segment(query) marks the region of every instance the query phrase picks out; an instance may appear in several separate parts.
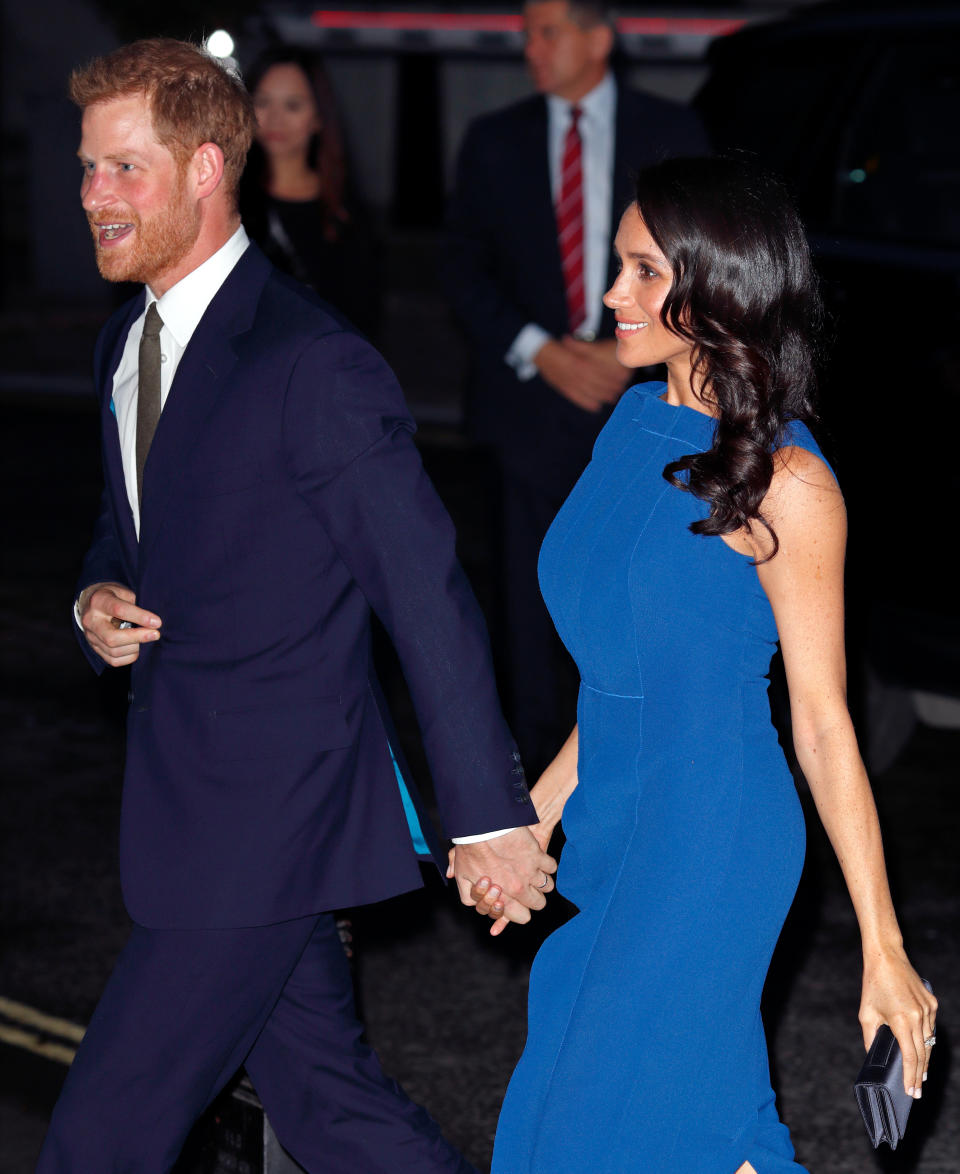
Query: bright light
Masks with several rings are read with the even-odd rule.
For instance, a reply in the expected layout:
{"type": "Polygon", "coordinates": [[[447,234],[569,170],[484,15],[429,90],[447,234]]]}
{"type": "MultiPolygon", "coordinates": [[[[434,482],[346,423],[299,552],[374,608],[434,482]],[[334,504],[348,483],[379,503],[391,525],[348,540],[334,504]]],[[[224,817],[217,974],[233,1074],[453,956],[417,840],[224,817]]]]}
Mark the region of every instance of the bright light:
{"type": "Polygon", "coordinates": [[[232,37],[226,30],[218,29],[208,36],[205,43],[207,51],[213,56],[220,58],[229,58],[233,53],[235,45],[232,37]]]}

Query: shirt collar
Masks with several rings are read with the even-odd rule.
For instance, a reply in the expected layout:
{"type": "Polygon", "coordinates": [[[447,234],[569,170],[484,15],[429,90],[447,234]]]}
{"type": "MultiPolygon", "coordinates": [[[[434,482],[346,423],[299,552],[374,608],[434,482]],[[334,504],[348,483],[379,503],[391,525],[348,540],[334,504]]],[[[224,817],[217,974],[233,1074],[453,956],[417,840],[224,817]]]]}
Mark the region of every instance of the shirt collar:
{"type": "MultiPolygon", "coordinates": [[[[583,118],[591,122],[606,122],[613,116],[616,100],[616,85],[612,71],[608,70],[601,81],[575,104],[581,108],[583,118]]],[[[569,120],[569,113],[574,103],[555,95],[546,95],[551,117],[562,118],[564,126],[569,120]]]]}
{"type": "Polygon", "coordinates": [[[249,238],[241,224],[225,244],[200,265],[179,281],[158,299],[150,288],[146,287],[146,309],[155,300],[164,325],[180,347],[185,348],[212,300],[249,245],[249,238]]]}

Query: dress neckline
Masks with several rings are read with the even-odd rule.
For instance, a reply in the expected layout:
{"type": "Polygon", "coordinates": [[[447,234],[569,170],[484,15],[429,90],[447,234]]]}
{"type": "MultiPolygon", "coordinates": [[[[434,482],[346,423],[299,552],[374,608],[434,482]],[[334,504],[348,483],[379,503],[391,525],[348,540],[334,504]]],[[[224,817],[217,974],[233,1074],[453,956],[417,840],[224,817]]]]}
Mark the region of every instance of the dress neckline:
{"type": "Polygon", "coordinates": [[[684,404],[673,404],[661,398],[667,387],[666,382],[656,381],[636,385],[630,389],[639,402],[633,418],[642,425],[655,432],[684,439],[702,449],[710,448],[717,419],[684,404]]]}

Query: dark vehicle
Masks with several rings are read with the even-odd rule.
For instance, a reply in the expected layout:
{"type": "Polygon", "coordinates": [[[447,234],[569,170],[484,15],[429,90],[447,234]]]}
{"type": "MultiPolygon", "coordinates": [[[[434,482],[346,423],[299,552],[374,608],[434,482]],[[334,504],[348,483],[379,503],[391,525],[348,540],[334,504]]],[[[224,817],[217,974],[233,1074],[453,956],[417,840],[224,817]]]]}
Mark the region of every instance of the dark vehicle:
{"type": "Polygon", "coordinates": [[[845,490],[851,521],[848,587],[851,652],[866,673],[867,755],[880,767],[893,756],[897,715],[883,710],[902,688],[960,697],[960,589],[955,571],[960,478],[960,6],[818,5],[776,22],[754,26],[712,43],[709,77],[695,101],[718,149],[740,148],[753,152],[788,180],[805,219],[823,283],[831,343],[820,396],[826,443],[845,490]]]}

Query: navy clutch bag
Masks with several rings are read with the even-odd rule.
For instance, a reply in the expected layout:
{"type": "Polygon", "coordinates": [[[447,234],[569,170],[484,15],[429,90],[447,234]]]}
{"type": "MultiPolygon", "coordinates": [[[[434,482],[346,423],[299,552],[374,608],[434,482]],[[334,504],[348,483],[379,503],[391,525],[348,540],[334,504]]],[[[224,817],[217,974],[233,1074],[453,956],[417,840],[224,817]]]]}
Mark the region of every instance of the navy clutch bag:
{"type": "Polygon", "coordinates": [[[855,1095],[870,1139],[875,1149],[884,1141],[894,1150],[904,1135],[908,1117],[914,1098],[907,1095],[903,1086],[903,1065],[901,1049],[888,1025],[880,1025],[854,1086],[855,1095]]]}

